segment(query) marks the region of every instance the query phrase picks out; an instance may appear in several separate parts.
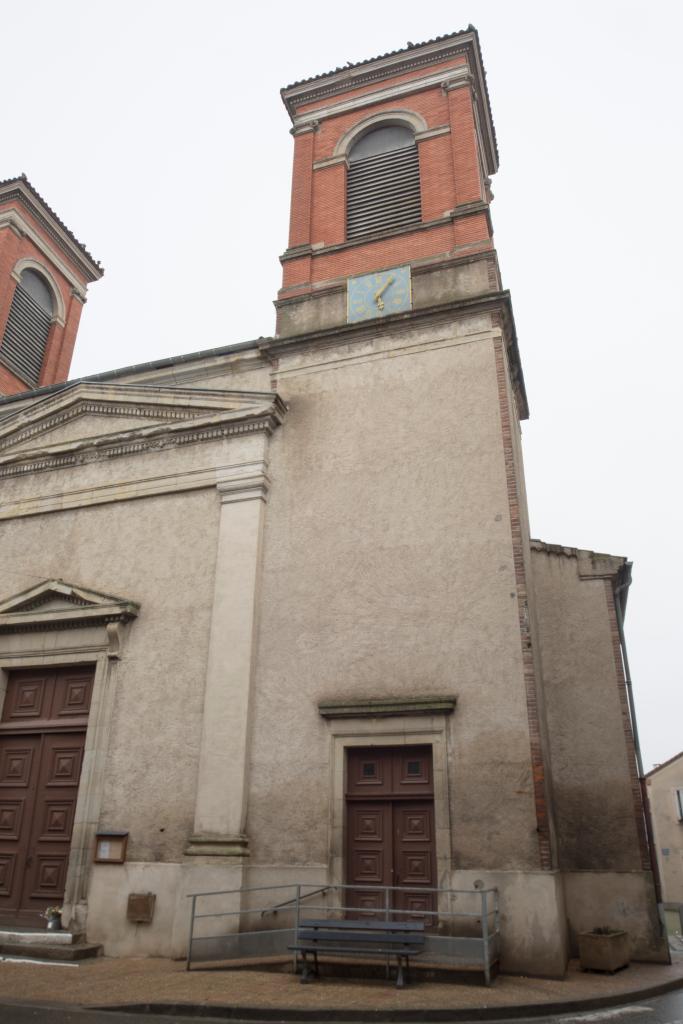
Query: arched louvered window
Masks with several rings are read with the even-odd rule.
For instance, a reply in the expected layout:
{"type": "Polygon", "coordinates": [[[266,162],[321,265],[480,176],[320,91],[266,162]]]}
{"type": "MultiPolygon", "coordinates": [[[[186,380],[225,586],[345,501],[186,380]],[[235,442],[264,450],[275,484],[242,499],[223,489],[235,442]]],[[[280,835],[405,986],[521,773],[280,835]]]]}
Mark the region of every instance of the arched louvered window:
{"type": "Polygon", "coordinates": [[[413,133],[407,126],[387,125],[367,133],[354,145],[349,154],[349,167],[347,181],[347,238],[351,239],[372,232],[393,228],[406,227],[421,221],[419,162],[417,147],[413,133]]]}
{"type": "Polygon", "coordinates": [[[52,294],[44,279],[34,270],[25,269],[15,290],[0,350],[0,361],[17,376],[31,386],[38,386],[47,339],[53,317],[54,303],[52,294]]]}

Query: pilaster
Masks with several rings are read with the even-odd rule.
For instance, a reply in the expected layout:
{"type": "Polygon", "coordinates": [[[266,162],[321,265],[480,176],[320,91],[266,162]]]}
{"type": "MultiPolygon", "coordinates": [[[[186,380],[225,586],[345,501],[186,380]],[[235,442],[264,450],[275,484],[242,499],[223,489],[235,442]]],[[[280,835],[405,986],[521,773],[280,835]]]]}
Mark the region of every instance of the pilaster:
{"type": "Polygon", "coordinates": [[[236,468],[216,485],[221,504],[214,589],[213,610],[210,633],[194,827],[186,852],[190,856],[242,856],[248,854],[248,839],[245,832],[248,784],[248,747],[250,731],[250,710],[263,525],[269,482],[264,463],[254,463],[236,468]]]}

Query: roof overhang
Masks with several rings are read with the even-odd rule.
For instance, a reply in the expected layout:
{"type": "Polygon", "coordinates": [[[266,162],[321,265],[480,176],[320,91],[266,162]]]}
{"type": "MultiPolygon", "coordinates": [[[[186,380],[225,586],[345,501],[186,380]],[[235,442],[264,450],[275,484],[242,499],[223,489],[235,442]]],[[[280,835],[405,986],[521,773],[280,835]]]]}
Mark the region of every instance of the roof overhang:
{"type": "MultiPolygon", "coordinates": [[[[369,103],[376,99],[375,93],[384,90],[388,80],[422,68],[428,76],[430,67],[452,57],[466,55],[490,174],[495,173],[498,167],[498,152],[478,34],[472,25],[468,29],[418,44],[409,44],[406,48],[342,68],[287,86],[281,90],[282,99],[293,123],[297,123],[297,111],[302,106],[319,105],[321,116],[328,107],[337,105],[340,94],[369,85],[376,86],[366,94],[369,103]]],[[[421,88],[421,78],[417,77],[412,82],[416,91],[421,88]]],[[[448,77],[444,70],[444,79],[448,77]]]]}

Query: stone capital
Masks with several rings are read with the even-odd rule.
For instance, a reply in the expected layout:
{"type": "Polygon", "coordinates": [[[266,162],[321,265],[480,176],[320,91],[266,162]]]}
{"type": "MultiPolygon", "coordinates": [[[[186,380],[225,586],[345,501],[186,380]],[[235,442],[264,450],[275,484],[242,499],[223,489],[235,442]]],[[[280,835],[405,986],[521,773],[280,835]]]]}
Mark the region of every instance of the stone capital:
{"type": "Polygon", "coordinates": [[[243,468],[248,471],[241,475],[220,480],[216,486],[222,504],[254,500],[267,501],[267,497],[270,486],[270,480],[265,470],[265,464],[260,464],[243,468]]]}
{"type": "Polygon", "coordinates": [[[248,838],[245,834],[225,835],[194,834],[190,837],[185,852],[185,856],[200,856],[241,857],[249,855],[248,838]]]}

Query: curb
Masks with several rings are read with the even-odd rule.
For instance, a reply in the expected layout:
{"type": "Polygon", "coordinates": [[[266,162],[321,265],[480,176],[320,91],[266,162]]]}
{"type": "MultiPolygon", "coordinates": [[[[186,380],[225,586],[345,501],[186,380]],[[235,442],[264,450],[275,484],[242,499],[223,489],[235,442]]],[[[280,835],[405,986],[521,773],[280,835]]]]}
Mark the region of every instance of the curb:
{"type": "Polygon", "coordinates": [[[464,1008],[446,1008],[399,1010],[300,1008],[279,1009],[270,1007],[169,1003],[149,1003],[89,1005],[88,1009],[166,1016],[180,1016],[254,1022],[310,1022],[323,1020],[337,1022],[403,1022],[407,1024],[429,1024],[429,1022],[510,1020],[548,1016],[573,1012],[585,1012],[605,1007],[611,1007],[658,996],[683,988],[683,977],[649,987],[611,995],[557,1002],[464,1008]]]}

